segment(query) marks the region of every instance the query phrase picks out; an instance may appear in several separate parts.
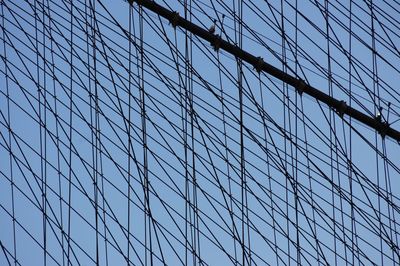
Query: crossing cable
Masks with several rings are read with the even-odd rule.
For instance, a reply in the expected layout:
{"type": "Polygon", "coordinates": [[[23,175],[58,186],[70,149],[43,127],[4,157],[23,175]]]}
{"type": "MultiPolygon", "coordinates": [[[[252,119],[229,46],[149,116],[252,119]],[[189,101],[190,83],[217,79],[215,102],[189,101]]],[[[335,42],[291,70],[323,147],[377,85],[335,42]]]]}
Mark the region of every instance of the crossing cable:
{"type": "MultiPolygon", "coordinates": [[[[13,230],[12,234],[13,244],[13,254],[10,253],[11,257],[14,258],[14,265],[16,265],[18,261],[17,260],[17,243],[16,239],[15,212],[15,207],[14,184],[14,178],[13,169],[12,154],[13,153],[9,152],[9,165],[11,181],[11,194],[12,216],[12,224],[13,230]]],[[[9,126],[8,131],[8,144],[11,150],[12,145],[11,136],[11,129],[10,101],[7,97],[7,121],[9,126]]],[[[10,94],[9,89],[9,84],[7,64],[7,60],[4,61],[5,69],[5,78],[6,94],[8,98],[10,94]]],[[[2,2],[1,7],[2,27],[5,28],[4,2],[2,2]]],[[[3,49],[4,57],[7,58],[7,51],[6,47],[7,47],[5,42],[3,42],[3,49]]],[[[5,31],[3,30],[2,38],[5,38],[5,31]]],[[[0,243],[5,253],[4,246],[0,243]]],[[[6,256],[6,257],[8,261],[8,256],[6,256]]],[[[7,262],[11,265],[9,261],[7,262]]]]}
{"type": "Polygon", "coordinates": [[[300,95],[304,93],[328,105],[329,107],[334,109],[341,117],[345,114],[374,129],[382,135],[382,137],[388,136],[400,143],[400,131],[390,127],[388,123],[369,116],[347,105],[345,101],[336,99],[306,83],[301,79],[288,74],[273,66],[263,61],[263,58],[257,57],[224,40],[217,34],[213,34],[193,23],[181,17],[177,12],[171,11],[153,1],[147,0],[130,0],[131,5],[135,2],[144,7],[154,12],[170,21],[173,26],[178,26],[187,30],[205,40],[209,41],[217,50],[220,48],[233,55],[254,66],[256,70],[265,72],[286,83],[294,87],[300,95]]]}
{"type": "MultiPolygon", "coordinates": [[[[129,263],[130,257],[130,237],[131,229],[130,231],[131,217],[131,210],[130,206],[131,196],[131,157],[132,159],[131,150],[131,141],[132,143],[131,134],[131,103],[132,95],[131,88],[132,80],[131,82],[132,75],[129,74],[133,72],[131,71],[132,61],[132,57],[131,59],[132,51],[132,44],[129,40],[128,44],[129,48],[128,55],[129,72],[128,78],[128,124],[129,124],[127,133],[128,139],[128,176],[127,174],[128,182],[128,212],[127,210],[128,216],[128,226],[127,224],[128,232],[128,239],[127,260],[129,263]]],[[[133,8],[129,6],[129,34],[132,35],[132,30],[133,8]]]]}
{"type": "MultiPolygon", "coordinates": [[[[352,14],[352,2],[350,2],[349,8],[349,12],[348,16],[349,20],[348,32],[349,34],[348,49],[349,53],[348,62],[348,77],[349,95],[352,94],[352,65],[351,61],[352,51],[352,25],[353,27],[352,19],[353,21],[352,14]]],[[[353,198],[353,189],[352,172],[349,168],[348,177],[349,189],[351,194],[350,199],[350,203],[351,225],[351,246],[353,250],[357,241],[356,227],[354,211],[353,198]]],[[[353,157],[352,148],[352,133],[351,128],[348,133],[349,143],[349,149],[348,147],[350,161],[352,161],[352,155],[353,157]]],[[[356,255],[359,261],[359,253],[354,254],[352,251],[351,260],[353,266],[355,262],[355,257],[356,255]]],[[[349,121],[350,129],[352,124],[352,118],[350,118],[349,121]]],[[[352,100],[353,99],[349,96],[349,102],[351,106],[352,100]]],[[[346,146],[346,140],[345,143],[346,146]]]]}
{"type": "MultiPolygon", "coordinates": [[[[75,93],[73,94],[75,95],[75,93]]],[[[75,97],[76,96],[74,96],[74,97],[75,97]]],[[[263,109],[264,109],[264,108],[263,107],[263,109]]],[[[100,132],[99,131],[99,133],[100,133],[100,132]]],[[[250,164],[249,163],[249,165],[250,165],[250,164]]],[[[250,178],[250,175],[249,176],[250,178]]],[[[103,209],[104,209],[104,208],[103,207],[103,209]]]]}
{"type": "MultiPolygon", "coordinates": [[[[327,70],[308,54],[304,49],[296,46],[296,41],[286,34],[284,37],[288,45],[288,49],[295,58],[290,61],[299,62],[298,57],[304,59],[319,70],[318,72],[302,65],[299,65],[301,73],[301,75],[306,76],[304,70],[310,71],[315,74],[327,78],[327,70]],[[299,55],[295,56],[292,46],[297,47],[299,55]]],[[[281,44],[279,44],[269,37],[264,36],[261,32],[249,27],[246,23],[243,24],[249,34],[245,35],[247,39],[264,47],[273,54],[276,59],[281,60],[279,54],[273,50],[271,48],[264,40],[265,38],[276,45],[281,46],[281,44]]],[[[259,18],[270,27],[276,34],[281,35],[280,30],[280,25],[274,15],[275,23],[266,15],[264,11],[255,4],[251,2],[249,3],[245,2],[246,6],[259,18]]],[[[294,6],[290,3],[286,3],[316,30],[324,35],[322,29],[310,21],[308,17],[303,14],[294,6]]],[[[360,69],[369,76],[371,76],[367,66],[354,57],[351,57],[351,64],[360,69]]],[[[349,53],[340,42],[336,34],[334,34],[336,41],[331,41],[340,51],[348,57],[349,53]]],[[[379,77],[379,82],[389,88],[384,90],[393,97],[396,97],[392,94],[398,94],[395,89],[379,77]]],[[[298,28],[298,32],[318,49],[323,53],[327,53],[322,49],[302,30],[298,28]]],[[[368,113],[368,109],[359,101],[360,96],[354,91],[351,99],[368,113]]],[[[358,76],[356,80],[362,84],[361,88],[368,92],[368,94],[372,94],[356,69],[354,73],[358,76]]],[[[345,93],[348,94],[347,90],[336,78],[331,80],[345,93]]],[[[224,6],[224,10],[229,14],[233,16],[233,11],[225,4],[218,1],[220,5],[224,6]]],[[[332,60],[344,70],[346,69],[339,61],[332,57],[332,60]]],[[[279,11],[266,2],[271,13],[274,11],[279,13],[279,11]]],[[[337,19],[334,21],[341,26],[345,30],[349,30],[337,19]]],[[[296,26],[290,20],[286,19],[286,22],[296,29],[296,26]]],[[[333,73],[337,77],[346,80],[346,78],[333,73]]],[[[199,12],[206,13],[199,5],[199,12]]],[[[330,25],[332,33],[335,33],[330,25]]],[[[341,15],[348,16],[347,13],[341,15]]],[[[356,39],[361,39],[357,35],[356,39]]],[[[315,2],[311,3],[315,6],[315,2]]],[[[331,16],[335,19],[335,15],[331,16]]],[[[229,40],[229,36],[225,37],[229,40]]],[[[373,116],[372,112],[369,113],[373,116]]],[[[296,70],[294,73],[298,73],[296,70]]]]}

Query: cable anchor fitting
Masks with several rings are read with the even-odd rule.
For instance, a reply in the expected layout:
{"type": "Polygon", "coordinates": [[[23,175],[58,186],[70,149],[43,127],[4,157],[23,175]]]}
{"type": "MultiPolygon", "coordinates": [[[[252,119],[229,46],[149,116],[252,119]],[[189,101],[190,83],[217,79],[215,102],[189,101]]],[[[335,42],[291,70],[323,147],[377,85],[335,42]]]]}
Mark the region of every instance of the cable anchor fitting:
{"type": "Polygon", "coordinates": [[[304,81],[300,79],[299,81],[298,79],[297,90],[300,96],[302,96],[303,93],[307,85],[304,81]]]}
{"type": "Polygon", "coordinates": [[[221,45],[221,42],[222,40],[220,35],[216,34],[215,36],[214,34],[214,37],[211,42],[211,46],[213,47],[215,51],[218,51],[221,45]]]}
{"type": "Polygon", "coordinates": [[[382,138],[386,138],[385,137],[387,133],[389,128],[389,123],[387,122],[380,122],[379,120],[379,125],[378,129],[377,129],[380,134],[382,138]]]}
{"type": "Polygon", "coordinates": [[[172,14],[171,18],[169,20],[170,23],[175,29],[178,24],[180,19],[180,17],[179,12],[175,11],[172,14]]]}
{"type": "Polygon", "coordinates": [[[255,70],[259,73],[261,72],[264,64],[264,62],[263,58],[259,56],[257,59],[257,60],[253,66],[255,70]]]}
{"type": "Polygon", "coordinates": [[[336,110],[337,110],[337,111],[339,115],[339,116],[343,118],[344,115],[346,110],[347,110],[347,106],[348,107],[346,102],[342,100],[341,100],[339,105],[336,110]]]}

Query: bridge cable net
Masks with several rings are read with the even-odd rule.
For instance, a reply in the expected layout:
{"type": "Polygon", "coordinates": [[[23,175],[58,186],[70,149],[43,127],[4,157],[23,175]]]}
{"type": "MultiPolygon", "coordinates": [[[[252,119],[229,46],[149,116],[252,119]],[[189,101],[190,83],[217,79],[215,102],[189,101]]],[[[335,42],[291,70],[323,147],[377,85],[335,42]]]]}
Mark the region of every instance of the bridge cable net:
{"type": "Polygon", "coordinates": [[[256,1],[186,0],[174,1],[38,0],[11,1],[3,0],[1,4],[0,177],[0,265],[372,265],[396,265],[400,263],[399,233],[400,205],[400,185],[399,142],[387,133],[400,131],[399,58],[399,4],[391,1],[370,1],[342,3],[334,1],[256,1]],[[263,70],[265,63],[302,83],[291,84],[263,70]],[[257,58],[253,64],[223,48],[224,42],[257,58]],[[310,86],[341,104],[333,106],[307,92],[310,86]],[[183,21],[194,24],[212,37],[212,43],[182,25],[183,21]],[[365,124],[346,111],[351,107],[372,122],[365,124]],[[169,11],[168,19],[147,6],[155,4],[169,11]]]}

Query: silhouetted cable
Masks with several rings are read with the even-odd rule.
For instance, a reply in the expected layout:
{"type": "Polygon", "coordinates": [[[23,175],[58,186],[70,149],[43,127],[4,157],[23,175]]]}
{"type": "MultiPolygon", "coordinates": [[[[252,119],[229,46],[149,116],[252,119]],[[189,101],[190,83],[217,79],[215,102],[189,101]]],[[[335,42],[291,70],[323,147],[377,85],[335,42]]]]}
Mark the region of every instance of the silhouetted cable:
{"type": "MultiPolygon", "coordinates": [[[[29,262],[64,264],[111,264],[144,265],[157,264],[208,265],[217,262],[236,265],[311,264],[396,264],[399,260],[399,195],[395,189],[400,171],[395,155],[399,147],[391,138],[379,138],[379,125],[396,127],[400,108],[393,79],[400,72],[394,67],[399,57],[396,44],[398,26],[392,10],[397,4],[384,1],[379,5],[370,1],[345,3],[308,1],[303,2],[273,1],[159,1],[167,8],[163,17],[135,3],[110,5],[104,1],[66,1],[2,1],[2,65],[0,72],[5,84],[0,92],[0,152],[9,163],[0,172],[0,179],[5,190],[0,209],[10,236],[1,239],[0,260],[13,265],[27,262],[26,243],[33,252],[29,262]],[[316,99],[311,83],[329,85],[316,99]],[[42,221],[36,229],[20,207],[42,221]],[[356,107],[372,128],[349,114],[356,107]],[[268,63],[245,52],[240,47],[263,55],[268,63]],[[123,16],[113,10],[121,7],[127,9],[123,16]],[[36,142],[27,128],[39,134],[36,142]],[[333,97],[346,99],[350,103],[338,102],[333,97]],[[179,10],[183,17],[168,10],[179,10]]],[[[143,1],[146,5],[157,6],[155,2],[143,1]]]]}

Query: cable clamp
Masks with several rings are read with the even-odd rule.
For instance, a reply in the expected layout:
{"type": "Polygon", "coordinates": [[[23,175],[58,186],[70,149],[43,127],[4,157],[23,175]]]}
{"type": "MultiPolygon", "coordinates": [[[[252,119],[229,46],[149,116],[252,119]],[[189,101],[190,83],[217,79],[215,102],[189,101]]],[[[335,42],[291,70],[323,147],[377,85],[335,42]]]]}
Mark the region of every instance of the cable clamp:
{"type": "Polygon", "coordinates": [[[214,35],[214,37],[212,41],[211,42],[211,46],[215,49],[213,50],[218,51],[221,45],[221,42],[222,40],[220,35],[214,35]]]}
{"type": "Polygon", "coordinates": [[[297,90],[300,95],[302,95],[307,85],[303,80],[299,79],[298,82],[297,86],[297,90]]]}
{"type": "Polygon", "coordinates": [[[389,123],[387,122],[379,122],[379,126],[378,131],[383,139],[384,138],[385,138],[386,135],[388,131],[389,127],[389,123]]]}
{"type": "Polygon", "coordinates": [[[340,117],[343,117],[345,112],[347,108],[348,107],[346,102],[342,100],[341,100],[338,109],[337,107],[337,111],[340,117]]]}
{"type": "Polygon", "coordinates": [[[264,64],[264,62],[263,58],[259,56],[257,59],[256,63],[253,66],[255,70],[259,73],[262,71],[262,68],[264,64]]]}
{"type": "Polygon", "coordinates": [[[170,23],[175,29],[176,27],[177,26],[180,19],[180,17],[179,12],[175,11],[172,14],[171,18],[169,20],[170,23]]]}

